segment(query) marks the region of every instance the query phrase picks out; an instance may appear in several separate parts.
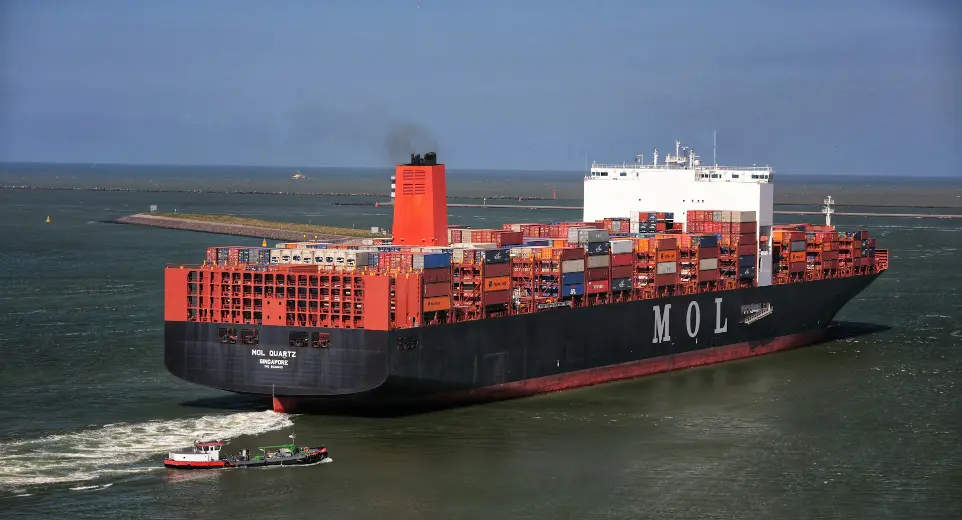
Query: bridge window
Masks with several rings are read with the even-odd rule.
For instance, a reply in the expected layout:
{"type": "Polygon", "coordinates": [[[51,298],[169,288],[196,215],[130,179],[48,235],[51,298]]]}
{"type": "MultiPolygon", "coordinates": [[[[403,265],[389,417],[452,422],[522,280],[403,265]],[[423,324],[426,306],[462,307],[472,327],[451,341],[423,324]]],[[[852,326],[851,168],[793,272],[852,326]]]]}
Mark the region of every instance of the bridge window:
{"type": "Polygon", "coordinates": [[[311,340],[312,347],[319,348],[326,348],[330,347],[331,343],[331,337],[329,333],[312,332],[312,337],[312,342],[311,340]]]}
{"type": "Polygon", "coordinates": [[[308,343],[308,333],[303,331],[293,331],[289,333],[289,345],[292,347],[306,347],[308,343]]]}
{"type": "Polygon", "coordinates": [[[259,344],[259,340],[258,331],[253,329],[242,329],[241,334],[241,339],[243,344],[259,344]]]}

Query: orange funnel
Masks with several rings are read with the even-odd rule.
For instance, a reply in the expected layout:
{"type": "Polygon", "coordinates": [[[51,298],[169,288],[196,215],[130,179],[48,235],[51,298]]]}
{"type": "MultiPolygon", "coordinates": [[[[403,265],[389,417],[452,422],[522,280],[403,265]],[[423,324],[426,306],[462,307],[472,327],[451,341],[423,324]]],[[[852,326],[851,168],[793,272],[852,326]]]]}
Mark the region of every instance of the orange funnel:
{"type": "Polygon", "coordinates": [[[448,246],[447,227],[448,229],[446,197],[445,165],[438,163],[435,152],[428,152],[423,156],[412,154],[410,163],[396,165],[396,193],[395,197],[392,235],[394,244],[417,246],[448,246]]]}

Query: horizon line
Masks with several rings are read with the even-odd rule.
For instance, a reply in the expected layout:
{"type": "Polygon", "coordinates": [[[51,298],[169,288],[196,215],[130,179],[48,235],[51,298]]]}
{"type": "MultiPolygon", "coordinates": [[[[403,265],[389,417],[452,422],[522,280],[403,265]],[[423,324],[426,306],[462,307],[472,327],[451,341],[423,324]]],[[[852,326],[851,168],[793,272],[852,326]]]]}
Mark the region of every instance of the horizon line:
{"type": "MultiPolygon", "coordinates": [[[[350,169],[354,170],[363,169],[390,169],[401,164],[397,163],[390,166],[351,166],[337,165],[315,166],[228,164],[157,163],[94,162],[84,161],[71,162],[67,161],[18,161],[0,160],[0,165],[41,165],[64,166],[97,166],[156,167],[193,168],[240,168],[249,169],[264,168],[291,169],[295,170],[304,169],[350,169]]],[[[865,173],[817,173],[781,172],[776,171],[776,175],[801,176],[819,175],[833,177],[874,177],[872,176],[911,178],[950,178],[958,176],[950,173],[944,174],[911,175],[897,174],[865,173]]],[[[518,168],[514,169],[502,168],[483,168],[479,167],[469,168],[463,167],[451,168],[447,163],[443,163],[449,171],[487,171],[494,172],[501,171],[543,173],[584,173],[583,170],[518,168]]]]}

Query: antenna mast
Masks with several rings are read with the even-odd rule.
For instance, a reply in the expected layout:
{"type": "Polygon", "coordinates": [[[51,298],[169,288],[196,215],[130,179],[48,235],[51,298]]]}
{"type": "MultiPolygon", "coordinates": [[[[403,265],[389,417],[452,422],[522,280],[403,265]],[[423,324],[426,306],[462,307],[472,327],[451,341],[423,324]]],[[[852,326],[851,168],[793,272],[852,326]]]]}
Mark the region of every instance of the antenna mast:
{"type": "Polygon", "coordinates": [[[822,212],[825,216],[826,219],[825,224],[827,226],[831,226],[831,215],[836,212],[833,208],[834,202],[831,196],[828,196],[823,202],[824,206],[822,212]]]}
{"type": "Polygon", "coordinates": [[[717,130],[713,132],[713,163],[716,168],[717,166],[717,130]]]}

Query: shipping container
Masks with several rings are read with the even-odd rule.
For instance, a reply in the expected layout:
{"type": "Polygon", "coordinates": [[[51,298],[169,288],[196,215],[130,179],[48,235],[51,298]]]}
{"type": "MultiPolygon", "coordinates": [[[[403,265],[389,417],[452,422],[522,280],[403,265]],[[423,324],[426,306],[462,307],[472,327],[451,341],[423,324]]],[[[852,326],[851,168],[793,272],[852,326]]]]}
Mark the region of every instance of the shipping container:
{"type": "Polygon", "coordinates": [[[796,241],[792,241],[790,245],[790,251],[793,252],[806,251],[807,246],[805,240],[800,240],[796,241]]]}
{"type": "Polygon", "coordinates": [[[718,270],[718,258],[706,258],[699,260],[699,270],[718,270]]]}
{"type": "Polygon", "coordinates": [[[436,297],[423,299],[423,312],[433,312],[447,310],[451,309],[451,300],[450,296],[440,296],[436,297]]]}
{"type": "Polygon", "coordinates": [[[627,253],[631,253],[633,250],[633,241],[624,239],[620,239],[618,240],[610,240],[610,251],[612,255],[627,253]]]}
{"type": "Polygon", "coordinates": [[[434,297],[447,296],[451,294],[451,285],[450,281],[445,282],[425,283],[423,286],[423,295],[426,299],[434,297]]]}
{"type": "Polygon", "coordinates": [[[747,222],[756,222],[756,215],[755,211],[729,211],[730,216],[729,221],[734,223],[747,222]]]}
{"type": "Polygon", "coordinates": [[[585,274],[582,270],[582,272],[575,272],[563,273],[561,279],[562,285],[567,285],[584,284],[585,280],[585,274]]]}
{"type": "Polygon", "coordinates": [[[755,255],[742,255],[738,257],[738,267],[747,266],[756,266],[756,259],[755,255]]]}
{"type": "Polygon", "coordinates": [[[603,280],[607,280],[609,277],[609,271],[607,267],[600,267],[598,268],[590,268],[585,271],[585,280],[588,282],[598,281],[603,280]]]}
{"type": "Polygon", "coordinates": [[[580,296],[584,294],[584,290],[585,288],[584,284],[574,284],[572,285],[566,285],[562,286],[560,297],[580,296]]]}
{"type": "Polygon", "coordinates": [[[667,274],[672,274],[677,272],[677,263],[672,261],[668,262],[659,262],[656,267],[656,274],[660,275],[667,274]]]}
{"type": "Polygon", "coordinates": [[[796,252],[791,252],[789,256],[789,262],[793,263],[798,262],[806,262],[806,252],[802,251],[796,252]]]}
{"type": "Polygon", "coordinates": [[[511,276],[501,276],[503,277],[485,278],[483,281],[483,291],[502,291],[509,290],[511,286],[511,276]]]}
{"type": "Polygon", "coordinates": [[[484,262],[490,264],[508,262],[510,259],[509,251],[506,249],[489,249],[484,251],[484,262]]]}
{"type": "Polygon", "coordinates": [[[561,262],[561,272],[584,272],[585,267],[585,263],[583,259],[574,259],[572,260],[565,260],[561,262]]]}
{"type": "Polygon", "coordinates": [[[610,242],[594,242],[586,244],[586,251],[588,255],[606,255],[610,253],[610,242]]]}
{"type": "MultiPolygon", "coordinates": [[[[423,271],[422,278],[425,283],[451,282],[451,270],[448,268],[434,268],[432,269],[426,269],[423,271]]],[[[377,255],[371,255],[372,257],[377,258],[377,255]]]]}
{"type": "Polygon", "coordinates": [[[588,294],[594,294],[607,293],[609,290],[609,282],[606,278],[605,280],[593,281],[588,281],[585,286],[585,292],[588,294]]]}
{"type": "Polygon", "coordinates": [[[751,265],[747,266],[739,266],[738,270],[739,278],[742,279],[754,279],[756,270],[755,265],[751,265]]]}
{"type": "Polygon", "coordinates": [[[656,254],[656,258],[657,262],[673,262],[677,261],[677,250],[658,250],[656,254]]]}
{"type": "Polygon", "coordinates": [[[633,271],[633,265],[622,265],[620,266],[612,266],[610,270],[611,276],[612,279],[617,278],[630,278],[633,271]]]}
{"type": "Polygon", "coordinates": [[[511,263],[499,263],[497,264],[484,264],[483,269],[483,275],[486,277],[496,277],[509,276],[511,273],[511,263]]]}
{"type": "Polygon", "coordinates": [[[610,262],[612,266],[631,266],[633,263],[633,253],[629,252],[629,253],[612,254],[610,262]]]}
{"type": "Polygon", "coordinates": [[[508,304],[511,300],[512,293],[509,289],[504,291],[487,291],[482,294],[482,304],[486,306],[508,304]]]}
{"type": "Polygon", "coordinates": [[[609,240],[609,233],[606,229],[586,228],[574,228],[569,233],[569,241],[581,245],[600,242],[605,242],[609,240]],[[571,232],[575,233],[573,241],[571,238],[571,232]]]}
{"type": "Polygon", "coordinates": [[[611,279],[611,292],[620,292],[629,290],[632,288],[631,277],[622,277],[624,278],[611,279]]]}
{"type": "Polygon", "coordinates": [[[610,266],[610,256],[606,255],[599,255],[595,256],[587,256],[587,269],[600,268],[606,268],[610,266]]]}

